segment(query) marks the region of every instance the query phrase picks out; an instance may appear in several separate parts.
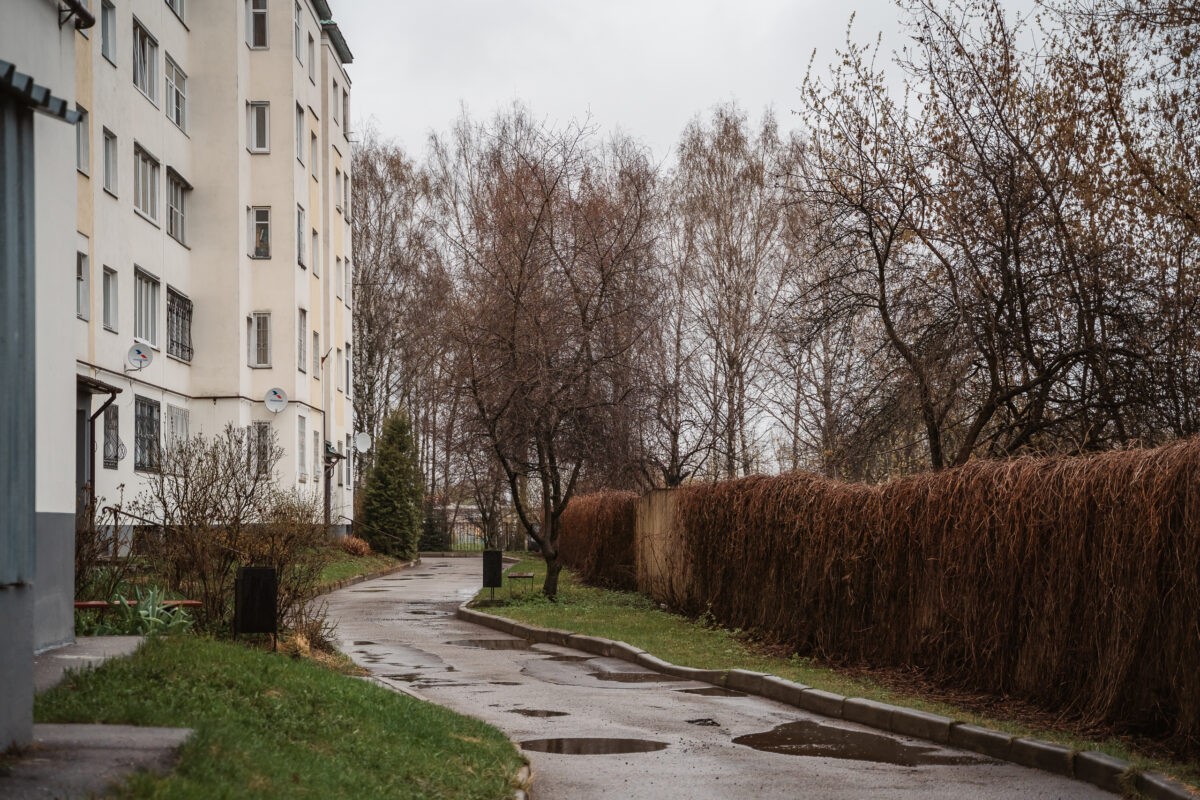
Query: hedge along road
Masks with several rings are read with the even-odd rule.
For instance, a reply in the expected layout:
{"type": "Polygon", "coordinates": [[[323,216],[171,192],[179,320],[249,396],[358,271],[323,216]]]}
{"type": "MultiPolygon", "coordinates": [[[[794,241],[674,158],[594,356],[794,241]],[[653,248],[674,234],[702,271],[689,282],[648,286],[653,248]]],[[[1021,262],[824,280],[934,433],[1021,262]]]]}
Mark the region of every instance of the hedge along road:
{"type": "Polygon", "coordinates": [[[716,694],[708,684],[680,681],[630,663],[553,645],[535,644],[454,618],[455,607],[474,596],[481,582],[481,561],[468,558],[427,559],[415,568],[340,590],[328,596],[330,618],[336,622],[339,646],[381,683],[486,721],[523,746],[534,770],[533,795],[537,800],[609,798],[832,798],[1086,798],[1115,797],[1090,785],[977,755],[822,717],[762,698],[716,694]]]}

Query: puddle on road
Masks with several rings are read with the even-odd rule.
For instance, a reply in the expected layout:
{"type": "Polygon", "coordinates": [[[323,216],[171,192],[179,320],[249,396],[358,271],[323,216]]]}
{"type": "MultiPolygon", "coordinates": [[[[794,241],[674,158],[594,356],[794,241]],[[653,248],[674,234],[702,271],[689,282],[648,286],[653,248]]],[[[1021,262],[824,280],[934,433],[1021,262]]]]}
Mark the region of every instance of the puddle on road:
{"type": "Polygon", "coordinates": [[[352,593],[362,593],[385,592],[389,590],[382,588],[367,588],[365,589],[354,589],[348,590],[352,593]]]}
{"type": "Polygon", "coordinates": [[[491,685],[508,686],[517,686],[524,685],[520,682],[512,681],[490,681],[489,684],[491,685]]]}
{"type": "Polygon", "coordinates": [[[445,644],[456,646],[492,650],[524,650],[530,648],[531,643],[525,639],[513,638],[511,639],[477,639],[457,640],[445,642],[445,644]]]}
{"type": "Polygon", "coordinates": [[[546,661],[557,662],[580,662],[589,660],[593,658],[593,656],[581,655],[583,656],[569,655],[555,655],[545,658],[546,661]]]}
{"type": "Polygon", "coordinates": [[[428,610],[407,610],[403,613],[414,615],[447,615],[447,612],[436,611],[428,610]]]}
{"type": "Polygon", "coordinates": [[[687,724],[709,727],[719,727],[719,723],[711,718],[700,718],[698,719],[686,720],[687,724]]]}
{"type": "Polygon", "coordinates": [[[358,640],[353,642],[354,646],[376,645],[376,642],[367,640],[358,640]]]}
{"type": "Polygon", "coordinates": [[[950,765],[984,763],[989,760],[979,756],[948,751],[935,746],[906,743],[886,735],[868,731],[852,730],[804,720],[781,725],[770,731],[733,738],[733,742],[758,750],[790,755],[844,759],[885,763],[909,767],[927,765],[950,765]]]}
{"type": "Polygon", "coordinates": [[[566,712],[550,710],[538,709],[509,709],[510,713],[519,714],[525,716],[542,718],[564,716],[570,715],[566,712]]]}
{"type": "Polygon", "coordinates": [[[591,674],[598,680],[626,683],[645,683],[668,682],[677,682],[683,680],[678,677],[655,672],[642,672],[600,671],[591,674]]]}
{"type": "Polygon", "coordinates": [[[739,691],[713,686],[700,688],[677,690],[682,693],[704,696],[719,697],[746,697],[745,693],[739,691]]]}
{"type": "Polygon", "coordinates": [[[531,740],[519,743],[523,749],[537,752],[572,755],[611,754],[623,754],[658,751],[666,748],[668,744],[649,740],[631,739],[575,737],[531,740]]]}

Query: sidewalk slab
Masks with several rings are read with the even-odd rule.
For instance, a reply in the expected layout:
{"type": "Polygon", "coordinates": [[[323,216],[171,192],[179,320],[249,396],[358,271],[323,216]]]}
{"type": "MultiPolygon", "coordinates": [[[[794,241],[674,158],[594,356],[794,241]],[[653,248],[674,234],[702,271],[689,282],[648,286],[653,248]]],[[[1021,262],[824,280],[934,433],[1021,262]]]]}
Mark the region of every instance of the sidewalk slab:
{"type": "Polygon", "coordinates": [[[41,693],[59,684],[68,670],[77,671],[98,666],[110,658],[131,655],[145,639],[139,636],[101,636],[97,637],[78,637],[75,643],[43,652],[34,656],[34,678],[35,692],[41,693]]]}

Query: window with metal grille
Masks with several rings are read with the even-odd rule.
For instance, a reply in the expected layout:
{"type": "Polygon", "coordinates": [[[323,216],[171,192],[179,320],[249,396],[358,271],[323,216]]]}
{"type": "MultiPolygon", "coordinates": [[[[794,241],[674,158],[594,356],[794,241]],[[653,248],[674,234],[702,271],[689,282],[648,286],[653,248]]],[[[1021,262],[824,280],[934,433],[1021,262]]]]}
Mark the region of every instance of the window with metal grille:
{"type": "Polygon", "coordinates": [[[114,403],[105,409],[103,422],[104,434],[103,466],[108,469],[116,469],[120,460],[125,457],[125,447],[119,436],[119,407],[114,403]]]}
{"type": "Polygon", "coordinates": [[[193,355],[192,338],[191,332],[193,305],[191,300],[168,286],[167,320],[168,332],[168,354],[185,361],[190,361],[193,355]]]}
{"type": "Polygon", "coordinates": [[[144,471],[158,471],[160,463],[160,442],[161,420],[160,404],[156,401],[135,395],[135,470],[144,471]]]}

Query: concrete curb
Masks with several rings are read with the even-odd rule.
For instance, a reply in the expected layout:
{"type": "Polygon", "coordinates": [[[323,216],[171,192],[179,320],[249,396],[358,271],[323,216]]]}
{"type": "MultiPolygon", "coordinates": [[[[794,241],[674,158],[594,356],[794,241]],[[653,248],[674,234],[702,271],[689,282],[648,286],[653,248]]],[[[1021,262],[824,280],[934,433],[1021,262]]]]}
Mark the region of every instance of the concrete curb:
{"type": "Polygon", "coordinates": [[[401,563],[394,567],[348,578],[337,581],[323,588],[318,597],[322,596],[352,585],[386,576],[402,570],[417,566],[420,562],[419,558],[414,561],[401,563]]]}
{"type": "Polygon", "coordinates": [[[1096,751],[1078,752],[1057,744],[1016,736],[926,712],[890,705],[863,698],[851,698],[798,684],[776,676],[742,670],[701,670],[671,664],[627,643],[524,624],[473,609],[464,602],[457,610],[457,618],[535,642],[564,645],[596,655],[621,659],[683,679],[704,682],[763,697],[828,717],[843,719],[885,731],[972,751],[994,758],[1080,780],[1121,795],[1130,785],[1150,800],[1196,800],[1199,796],[1192,793],[1182,784],[1158,773],[1142,773],[1125,761],[1096,751]]]}

